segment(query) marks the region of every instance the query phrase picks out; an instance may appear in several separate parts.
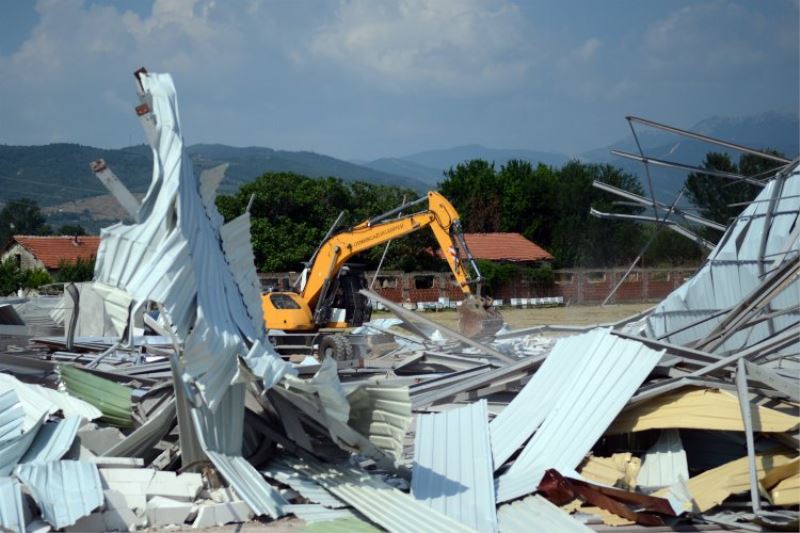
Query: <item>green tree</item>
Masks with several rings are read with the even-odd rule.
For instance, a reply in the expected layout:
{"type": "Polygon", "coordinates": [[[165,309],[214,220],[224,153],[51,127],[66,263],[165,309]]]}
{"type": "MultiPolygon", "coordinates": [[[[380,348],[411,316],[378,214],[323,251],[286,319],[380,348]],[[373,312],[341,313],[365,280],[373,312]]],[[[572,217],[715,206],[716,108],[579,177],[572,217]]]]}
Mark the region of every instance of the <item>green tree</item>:
{"type": "MultiPolygon", "coordinates": [[[[752,201],[762,188],[758,186],[742,181],[735,181],[731,179],[697,172],[688,174],[685,184],[688,199],[696,206],[702,209],[705,217],[726,225],[742,211],[744,205],[732,205],[752,201]]],[[[709,152],[700,167],[707,169],[712,169],[747,176],[760,174],[780,166],[779,162],[748,154],[744,154],[740,157],[738,165],[733,161],[727,153],[709,152]]],[[[719,232],[713,234],[703,231],[704,235],[710,238],[719,238],[719,232]]],[[[767,149],[766,151],[775,155],[782,156],[778,151],[767,149]]]]}
{"type": "MultiPolygon", "coordinates": [[[[292,173],[267,173],[256,180],[242,186],[235,194],[217,197],[217,206],[226,221],[243,214],[252,194],[254,199],[251,208],[252,225],[251,232],[257,269],[265,271],[301,270],[303,262],[309,260],[340,212],[345,211],[345,216],[340,224],[343,229],[385,212],[417,197],[416,193],[407,189],[359,182],[347,183],[335,178],[315,179],[292,173]]],[[[393,242],[383,268],[388,269],[404,268],[421,269],[431,265],[440,266],[440,262],[424,251],[429,245],[427,232],[417,232],[393,242]]],[[[361,262],[370,267],[376,267],[383,251],[383,246],[378,246],[362,254],[353,262],[361,262]]]]}
{"type": "Polygon", "coordinates": [[[482,160],[472,160],[457,165],[445,172],[445,178],[439,185],[439,191],[455,205],[461,216],[462,225],[465,232],[496,232],[501,231],[503,196],[504,192],[501,181],[492,163],[482,160]]]}
{"type": "Polygon", "coordinates": [[[30,199],[22,198],[23,199],[12,200],[7,203],[0,212],[0,240],[4,245],[14,234],[39,235],[46,235],[51,233],[51,229],[45,222],[45,218],[36,202],[30,199]]]}
{"type": "Polygon", "coordinates": [[[56,281],[64,283],[71,282],[82,282],[91,281],[94,275],[95,259],[93,258],[87,260],[79,257],[73,262],[62,260],[59,263],[59,267],[55,275],[56,281]]]}
{"type": "Polygon", "coordinates": [[[25,271],[21,270],[14,258],[8,258],[0,263],[0,296],[9,295],[14,293],[20,289],[36,289],[45,284],[52,283],[52,278],[47,271],[41,268],[32,269],[25,271]]]}
{"type": "Polygon", "coordinates": [[[82,236],[87,235],[85,228],[79,224],[65,224],[58,227],[57,234],[61,235],[82,236]]]}

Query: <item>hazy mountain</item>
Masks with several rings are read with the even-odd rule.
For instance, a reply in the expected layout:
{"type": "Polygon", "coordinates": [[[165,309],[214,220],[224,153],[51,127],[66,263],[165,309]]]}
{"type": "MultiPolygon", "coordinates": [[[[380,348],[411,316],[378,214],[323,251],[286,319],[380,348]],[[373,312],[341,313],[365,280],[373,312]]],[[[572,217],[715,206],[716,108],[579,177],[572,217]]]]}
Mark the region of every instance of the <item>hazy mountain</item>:
{"type": "MultiPolygon", "coordinates": [[[[40,146],[14,146],[0,145],[0,202],[19,197],[31,197],[44,207],[107,193],[90,169],[88,163],[99,158],[105,159],[109,166],[133,192],[145,192],[150,182],[152,169],[151,149],[144,145],[115,149],[104,149],[74,144],[52,144],[40,146]]],[[[405,186],[423,192],[429,187],[421,180],[360,166],[331,157],[311,152],[291,152],[258,147],[239,148],[222,145],[209,145],[197,144],[187,148],[197,172],[226,162],[230,164],[221,188],[221,192],[232,192],[242,184],[270,171],[290,171],[313,177],[337,176],[346,181],[365,181],[373,183],[405,186]]]]}
{"type": "Polygon", "coordinates": [[[412,162],[433,169],[444,170],[470,159],[481,159],[492,161],[498,166],[502,165],[512,159],[525,160],[535,163],[541,162],[548,165],[559,166],[565,163],[569,158],[565,154],[523,149],[495,149],[476,144],[459,146],[444,149],[425,151],[405,156],[399,159],[412,162]]]}
{"type": "Polygon", "coordinates": [[[382,158],[374,161],[361,163],[361,166],[392,174],[415,178],[428,184],[433,187],[443,178],[442,174],[443,170],[426,166],[407,159],[399,158],[382,158]]]}

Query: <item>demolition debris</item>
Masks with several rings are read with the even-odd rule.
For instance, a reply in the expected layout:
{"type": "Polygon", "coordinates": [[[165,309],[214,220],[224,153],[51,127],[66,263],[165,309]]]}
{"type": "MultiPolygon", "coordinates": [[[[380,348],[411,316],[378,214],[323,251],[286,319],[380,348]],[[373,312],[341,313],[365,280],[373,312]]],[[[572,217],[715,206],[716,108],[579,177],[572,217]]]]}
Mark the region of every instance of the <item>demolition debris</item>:
{"type": "Polygon", "coordinates": [[[294,515],[315,531],[583,531],[615,527],[798,529],[800,497],[798,350],[800,346],[800,167],[791,161],[763,181],[761,193],[728,228],[699,272],[665,299],[643,315],[596,327],[540,326],[474,339],[452,331],[364,289],[361,294],[389,309],[397,318],[374,320],[349,334],[358,347],[357,364],[341,369],[333,359],[283,357],[275,351],[266,332],[249,233],[249,212],[225,224],[214,203],[220,172],[193,174],[180,131],[175,88],[170,75],[137,71],[138,113],[154,155],[153,180],[140,204],[105,165],[95,167],[136,221],[103,229],[93,282],[68,287],[63,297],[8,300],[1,307],[4,352],[0,354],[0,527],[13,531],[125,531],[185,524],[200,527],[254,520],[270,522],[294,515]]]}

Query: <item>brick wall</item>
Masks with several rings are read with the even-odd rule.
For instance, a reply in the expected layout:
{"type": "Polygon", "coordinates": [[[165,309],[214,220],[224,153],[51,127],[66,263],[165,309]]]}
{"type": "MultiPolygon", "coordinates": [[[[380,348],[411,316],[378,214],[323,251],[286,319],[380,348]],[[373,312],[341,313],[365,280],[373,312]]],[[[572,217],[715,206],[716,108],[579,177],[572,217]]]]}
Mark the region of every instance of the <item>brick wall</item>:
{"type": "MultiPolygon", "coordinates": [[[[512,280],[491,297],[509,304],[511,298],[562,297],[567,304],[600,304],[625,273],[625,269],[592,270],[588,269],[555,270],[555,284],[551,287],[535,287],[520,279],[512,280]]],[[[395,302],[435,302],[442,298],[453,300],[463,300],[463,292],[457,287],[451,274],[439,272],[381,272],[375,285],[375,291],[395,302]]],[[[676,268],[672,269],[634,269],[626,280],[619,288],[611,302],[615,303],[654,302],[662,300],[694,273],[693,269],[676,268]]],[[[259,275],[263,281],[284,278],[295,279],[296,273],[271,273],[259,275]]],[[[367,278],[371,281],[373,273],[367,273],[367,278]]]]}

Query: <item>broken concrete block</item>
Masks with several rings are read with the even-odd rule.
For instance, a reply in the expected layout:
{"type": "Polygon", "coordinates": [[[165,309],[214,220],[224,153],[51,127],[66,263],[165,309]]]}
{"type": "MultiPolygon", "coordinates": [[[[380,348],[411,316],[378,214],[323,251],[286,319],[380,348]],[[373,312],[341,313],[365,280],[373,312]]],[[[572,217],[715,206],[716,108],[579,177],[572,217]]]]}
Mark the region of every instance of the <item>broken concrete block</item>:
{"type": "Polygon", "coordinates": [[[189,519],[194,510],[194,505],[190,503],[174,500],[160,496],[156,496],[148,501],[146,512],[150,525],[154,527],[171,525],[176,524],[182,524],[189,519]]]}
{"type": "Polygon", "coordinates": [[[156,471],[145,492],[148,499],[156,496],[160,496],[181,501],[191,502],[196,499],[203,487],[203,482],[202,475],[197,473],[184,473],[177,476],[174,472],[162,471],[156,471]]]}
{"type": "Polygon", "coordinates": [[[198,508],[197,517],[192,526],[194,528],[199,528],[215,526],[235,522],[244,522],[248,520],[252,517],[252,513],[248,505],[243,501],[236,501],[225,503],[216,503],[208,505],[203,505],[198,508]]]}
{"type": "Polygon", "coordinates": [[[150,469],[112,468],[100,468],[99,470],[104,489],[110,489],[119,492],[125,499],[128,508],[144,510],[146,508],[147,498],[146,491],[156,472],[150,469]]]}
{"type": "Polygon", "coordinates": [[[110,530],[121,531],[131,531],[136,529],[137,525],[140,525],[141,521],[127,504],[127,501],[123,494],[114,490],[104,490],[105,506],[104,518],[107,526],[110,530]]]}

